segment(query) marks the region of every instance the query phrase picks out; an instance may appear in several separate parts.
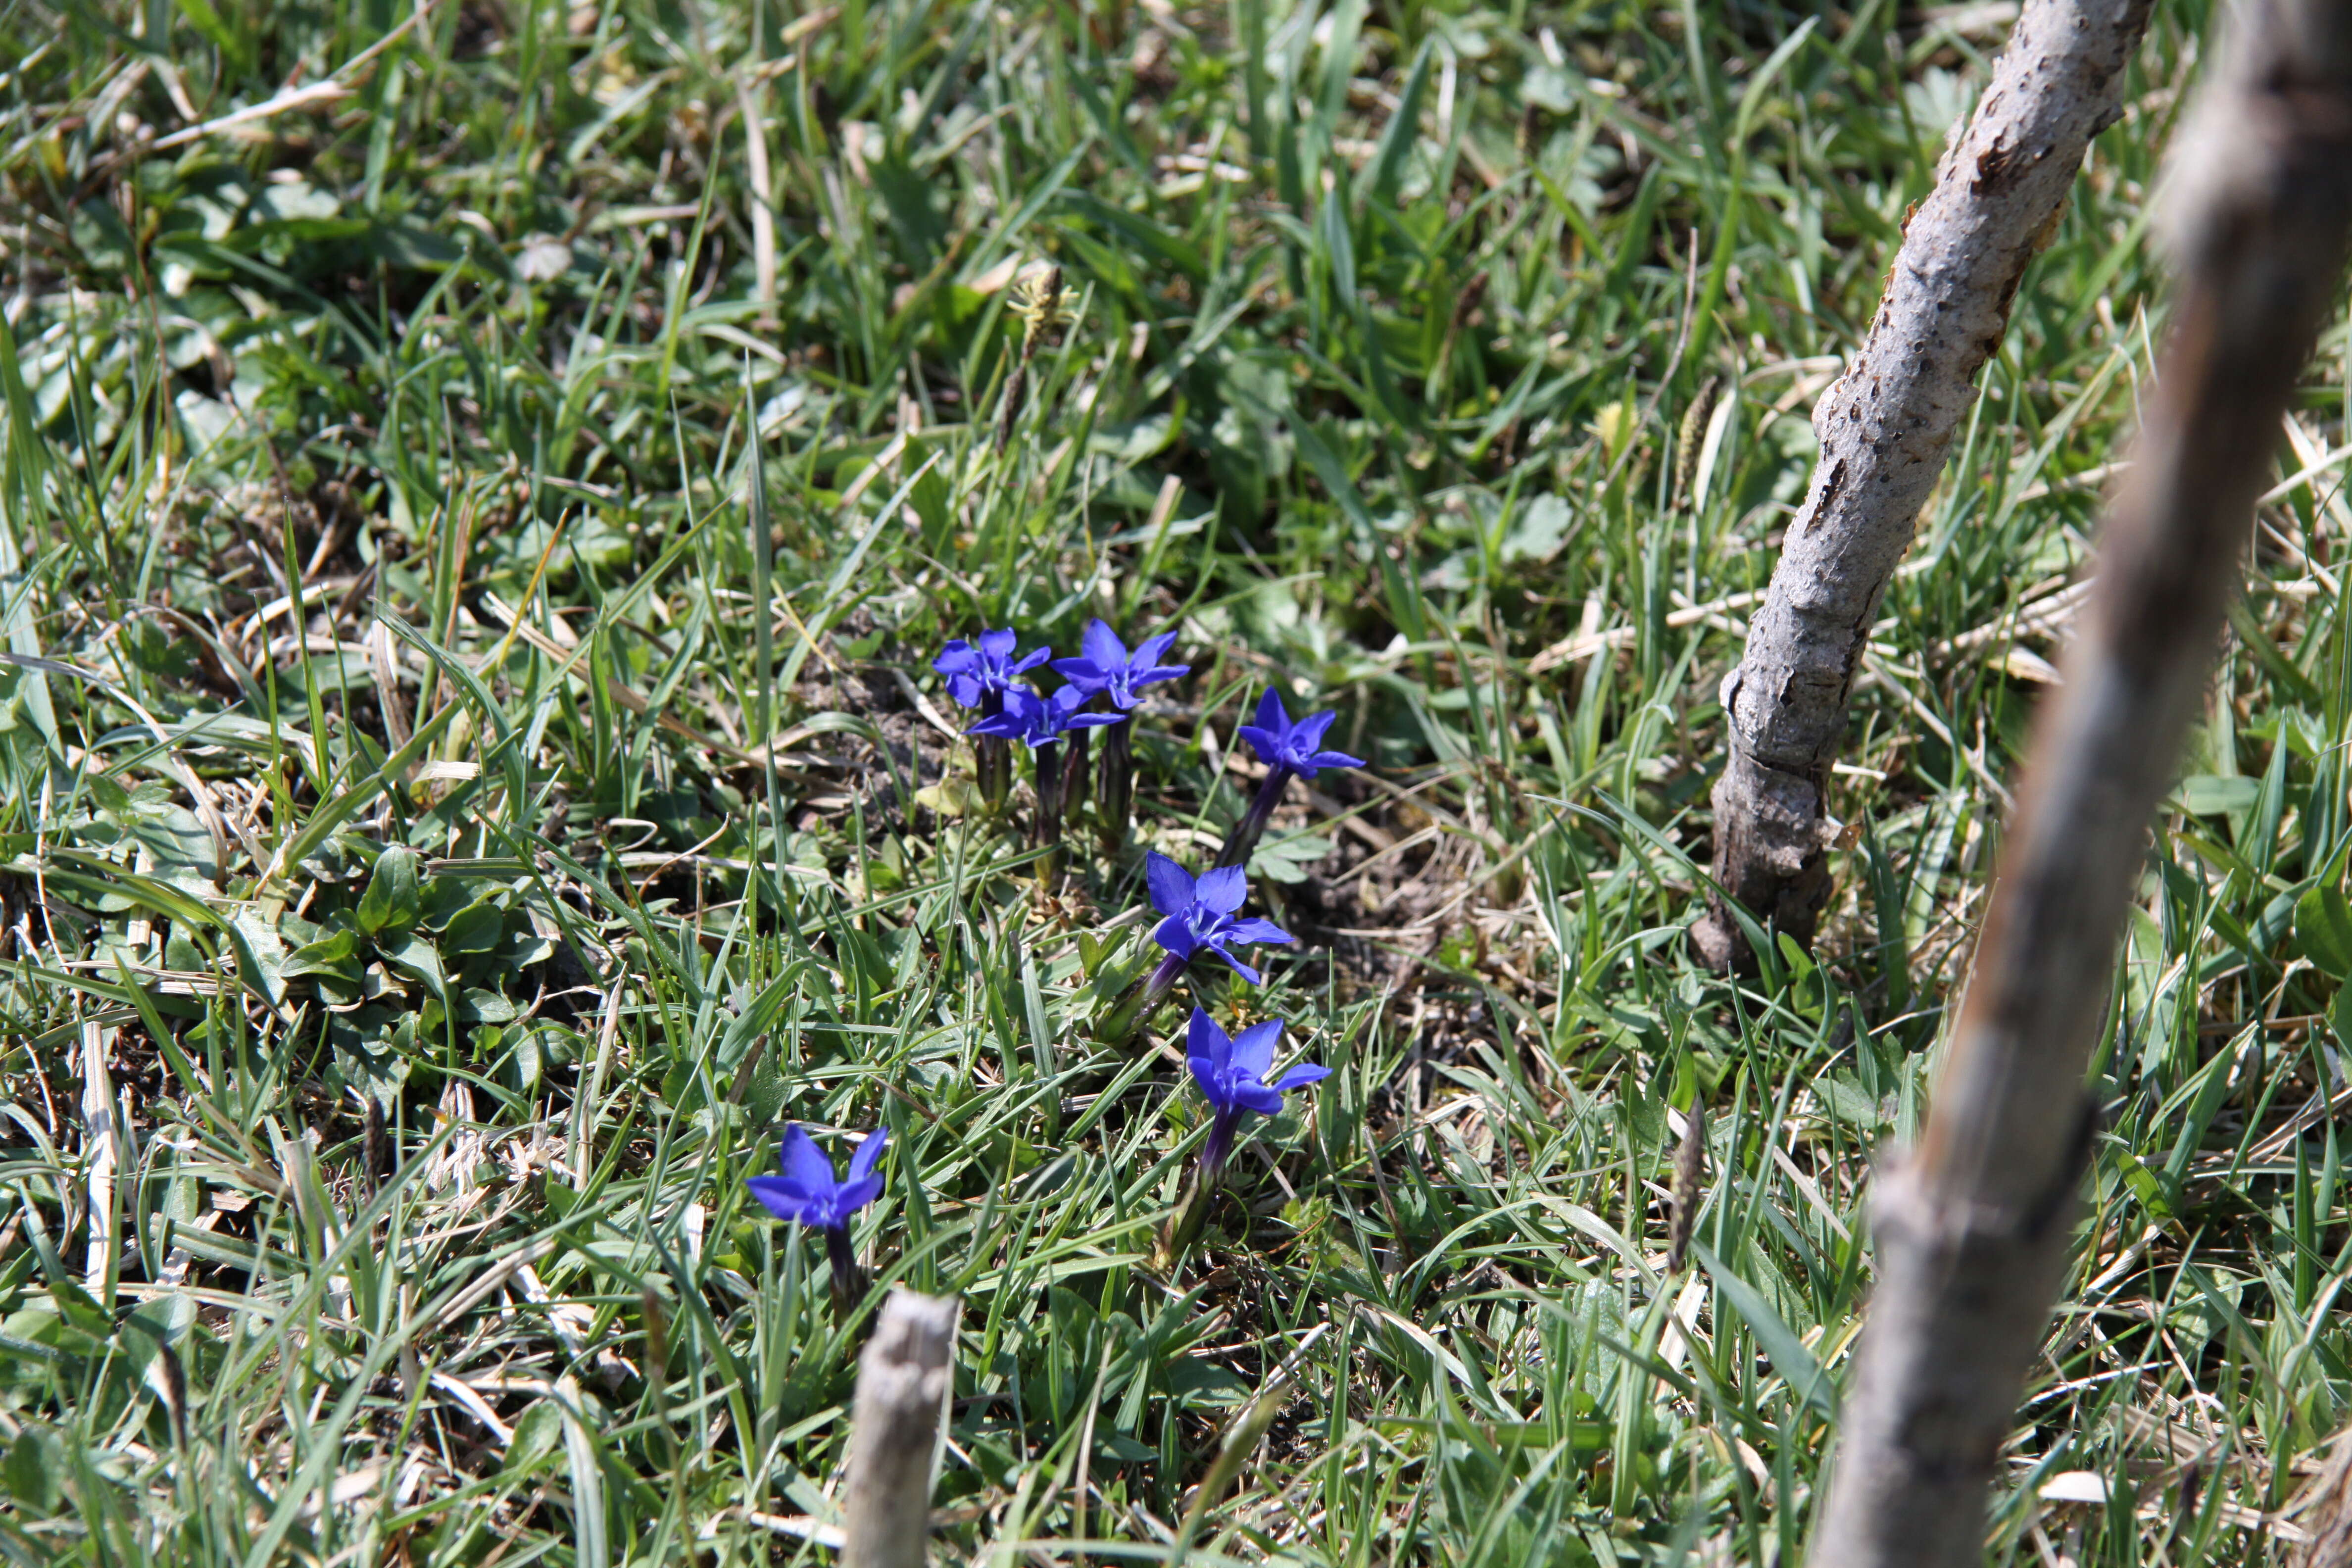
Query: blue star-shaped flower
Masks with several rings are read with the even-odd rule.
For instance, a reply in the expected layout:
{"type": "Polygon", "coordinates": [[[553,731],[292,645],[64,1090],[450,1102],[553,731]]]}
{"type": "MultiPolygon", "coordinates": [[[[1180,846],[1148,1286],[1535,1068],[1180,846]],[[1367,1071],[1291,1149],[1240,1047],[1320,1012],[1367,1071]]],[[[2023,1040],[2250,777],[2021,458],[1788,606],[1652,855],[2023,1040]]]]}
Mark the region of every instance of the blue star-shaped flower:
{"type": "Polygon", "coordinates": [[[1259,918],[1235,919],[1235,914],[1246,899],[1247,886],[1244,871],[1238,866],[1213,869],[1195,879],[1174,860],[1154,852],[1147,857],[1146,878],[1152,904],[1164,917],[1152,936],[1179,965],[1203,950],[1215,953],[1251,984],[1262,984],[1261,973],[1234,956],[1229,949],[1232,943],[1288,943],[1297,940],[1271,921],[1259,918]]]}
{"type": "Polygon", "coordinates": [[[1189,673],[1190,666],[1158,664],[1174,642],[1176,634],[1169,631],[1146,639],[1130,654],[1109,624],[1098,618],[1090,623],[1082,637],[1082,657],[1055,660],[1053,668],[1086,694],[1104,693],[1119,710],[1131,710],[1139,705],[1139,687],[1173,679],[1189,673]]]}
{"type": "Polygon", "coordinates": [[[1310,1065],[1295,1066],[1272,1083],[1265,1081],[1284,1027],[1283,1020],[1272,1019],[1257,1024],[1231,1037],[1204,1010],[1195,1006],[1189,1022],[1187,1040],[1189,1066],[1205,1098],[1220,1115],[1251,1112],[1273,1116],[1281,1112],[1284,1092],[1316,1083],[1329,1075],[1328,1068],[1310,1065]]]}
{"type": "Polygon", "coordinates": [[[852,1215],[875,1200],[883,1190],[883,1179],[875,1173],[887,1139],[887,1128],[878,1128],[861,1141],[853,1155],[846,1178],[836,1181],[832,1164],[803,1128],[792,1124],[784,1131],[779,1154],[783,1175],[751,1177],[745,1183],[752,1196],[774,1216],[823,1232],[845,1231],[852,1215]]]}
{"type": "Polygon", "coordinates": [[[1238,737],[1248,742],[1266,767],[1312,779],[1322,768],[1363,767],[1363,760],[1339,752],[1318,750],[1319,742],[1338,716],[1333,710],[1312,714],[1292,722],[1278,695],[1271,689],[1265,693],[1255,713],[1255,724],[1239,727],[1238,737]]]}
{"type": "Polygon", "coordinates": [[[1245,1114],[1275,1115],[1281,1111],[1285,1091],[1307,1087],[1329,1076],[1328,1067],[1297,1065],[1270,1084],[1266,1079],[1284,1026],[1279,1018],[1262,1022],[1232,1037],[1204,1011],[1196,1006],[1191,1016],[1187,1035],[1188,1064],[1213,1113],[1210,1134],[1201,1158],[1205,1185],[1213,1187],[1245,1114]]]}
{"type": "Polygon", "coordinates": [[[1034,750],[1057,742],[1069,731],[1125,722],[1125,714],[1079,711],[1089,696],[1074,686],[1064,688],[1045,698],[1027,686],[1013,686],[1003,691],[1002,712],[971,726],[968,733],[1023,742],[1034,750]]]}
{"type": "Polygon", "coordinates": [[[1053,650],[1045,646],[1016,657],[1017,633],[1012,628],[983,630],[977,641],[950,640],[932,662],[932,668],[947,678],[948,691],[960,705],[976,709],[987,691],[1008,691],[1018,677],[1051,658],[1053,650]]]}

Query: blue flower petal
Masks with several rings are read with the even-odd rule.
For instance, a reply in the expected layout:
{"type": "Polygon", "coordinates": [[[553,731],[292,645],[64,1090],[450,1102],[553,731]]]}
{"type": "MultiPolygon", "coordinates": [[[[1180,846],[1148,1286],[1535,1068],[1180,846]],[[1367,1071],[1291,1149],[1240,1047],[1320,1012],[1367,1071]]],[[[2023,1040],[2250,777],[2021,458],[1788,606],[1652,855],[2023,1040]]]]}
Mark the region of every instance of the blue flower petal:
{"type": "Polygon", "coordinates": [[[808,1208],[808,1200],[794,1190],[781,1177],[761,1176],[747,1179],[746,1186],[753,1198],[776,1218],[790,1222],[806,1223],[803,1217],[808,1208]]]}
{"type": "Polygon", "coordinates": [[[869,1175],[865,1178],[845,1183],[835,1195],[831,1224],[838,1225],[845,1222],[851,1215],[873,1202],[883,1191],[883,1179],[877,1175],[869,1175]]]}
{"type": "Polygon", "coordinates": [[[1261,1079],[1270,1068],[1284,1026],[1281,1019],[1269,1019],[1244,1030],[1233,1041],[1231,1058],[1236,1075],[1245,1074],[1253,1079],[1261,1079]]]}
{"type": "Polygon", "coordinates": [[[1312,752],[1338,717],[1335,710],[1309,715],[1298,721],[1293,727],[1289,740],[1290,746],[1297,754],[1304,755],[1312,752]]]}
{"type": "Polygon", "coordinates": [[[1127,668],[1129,660],[1127,648],[1113,628],[1105,621],[1098,617],[1090,621],[1082,636],[1081,653],[1103,672],[1127,668]]]}
{"type": "Polygon", "coordinates": [[[1282,1096],[1278,1090],[1254,1080],[1235,1082],[1232,1093],[1233,1103],[1242,1108],[1265,1115],[1279,1114],[1283,1105],[1282,1096]]]}
{"type": "Polygon", "coordinates": [[[1181,915],[1171,915],[1160,922],[1153,933],[1153,940],[1165,950],[1180,959],[1190,961],[1201,945],[1190,926],[1181,915]]]}
{"type": "Polygon", "coordinates": [[[1221,934],[1227,941],[1255,944],[1277,943],[1287,944],[1297,941],[1293,935],[1268,920],[1252,917],[1233,921],[1221,934]]]}
{"type": "Polygon", "coordinates": [[[783,1173],[782,1181],[806,1197],[831,1191],[835,1184],[834,1167],[804,1128],[795,1124],[787,1127],[782,1136],[780,1150],[780,1162],[783,1173]]]}
{"type": "Polygon", "coordinates": [[[1172,858],[1153,851],[1147,854],[1146,880],[1152,905],[1163,915],[1173,916],[1182,913],[1194,900],[1194,879],[1172,858]]]}
{"type": "Polygon", "coordinates": [[[861,1141],[850,1162],[846,1180],[853,1184],[870,1176],[879,1161],[888,1140],[887,1127],[878,1127],[861,1141]]]}
{"type": "Polygon", "coordinates": [[[1263,984],[1263,977],[1260,972],[1238,959],[1220,942],[1213,942],[1206,944],[1237,973],[1248,984],[1255,985],[1263,984]]]}
{"type": "Polygon", "coordinates": [[[1246,874],[1240,866],[1216,868],[1202,875],[1195,886],[1194,896],[1203,908],[1216,914],[1226,915],[1239,910],[1247,898],[1246,874]]]}
{"type": "Polygon", "coordinates": [[[1187,1020],[1187,1047],[1189,1055],[1205,1058],[1222,1069],[1230,1060],[1232,1041],[1226,1033],[1203,1008],[1195,1005],[1187,1020]]]}

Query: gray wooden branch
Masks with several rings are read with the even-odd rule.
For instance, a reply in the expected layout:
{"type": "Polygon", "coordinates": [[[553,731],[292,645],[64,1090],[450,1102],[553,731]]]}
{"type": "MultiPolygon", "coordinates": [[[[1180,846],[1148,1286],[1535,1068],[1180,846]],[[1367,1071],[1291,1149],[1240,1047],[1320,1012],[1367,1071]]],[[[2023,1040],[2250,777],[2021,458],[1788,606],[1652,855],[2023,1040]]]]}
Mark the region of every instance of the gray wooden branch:
{"type": "Polygon", "coordinates": [[[960,1301],[895,1289],[885,1302],[860,1362],[852,1417],[845,1516],[845,1568],[922,1568],[929,1528],[929,1503],[938,1419],[950,1384],[960,1301]]]}
{"type": "Polygon", "coordinates": [[[1987,1488],[2064,1270],[2095,1118],[2083,1081],[2103,1021],[2122,922],[2147,854],[2147,826],[2203,696],[2253,512],[2300,371],[2336,300],[2352,220],[2352,7],[2338,0],[2249,0],[2236,14],[2242,26],[2179,137],[2166,206],[2176,278],[2169,331],[2133,464],[2110,508],[2084,626],[2063,660],[2064,683],[2040,717],[1966,997],[1919,1147],[1882,1166],[1872,1204],[1879,1273],[1813,1553],[1815,1568],[1928,1568],[1981,1562],[1987,1488]]]}
{"type": "MultiPolygon", "coordinates": [[[[1999,345],[2027,265],[2055,223],[2092,137],[2116,118],[2123,79],[2146,25],[2151,0],[2027,0],[1968,128],[1947,150],[1932,191],[1909,217],[1876,317],[1863,345],[1812,413],[1820,448],[1807,500],[1789,527],[1765,602],[1752,618],[1743,660],[1722,686],[1727,743],[1727,767],[1714,792],[1716,883],[1762,921],[1809,944],[1830,890],[1823,790],[1846,723],[1851,686],[1885,588],[1909,544],[1957,429],[1976,398],[1976,374],[1999,345]]],[[[1717,969],[1748,964],[1747,942],[1717,899],[1692,933],[1699,956],[1717,969]]]]}

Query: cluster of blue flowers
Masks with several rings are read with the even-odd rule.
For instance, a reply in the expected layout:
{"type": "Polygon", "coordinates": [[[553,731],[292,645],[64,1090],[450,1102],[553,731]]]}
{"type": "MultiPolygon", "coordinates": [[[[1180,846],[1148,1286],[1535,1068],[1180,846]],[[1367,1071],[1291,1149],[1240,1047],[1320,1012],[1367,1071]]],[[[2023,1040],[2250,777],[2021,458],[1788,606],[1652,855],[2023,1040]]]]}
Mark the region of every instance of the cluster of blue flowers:
{"type": "Polygon", "coordinates": [[[1175,639],[1172,632],[1148,638],[1130,652],[1111,626],[1097,617],[1085,630],[1080,658],[1055,659],[1049,647],[1017,653],[1018,635],[1009,627],[983,631],[976,641],[950,640],[933,661],[956,702],[981,714],[968,732],[975,737],[980,793],[992,808],[1001,808],[1010,792],[1010,745],[1025,744],[1034,757],[1036,805],[1031,842],[1046,850],[1045,875],[1049,878],[1066,810],[1084,801],[1089,731],[1108,729],[1097,785],[1097,819],[1105,851],[1115,854],[1126,840],[1131,804],[1133,758],[1128,720],[1142,703],[1141,689],[1189,674],[1189,666],[1160,663],[1175,639]],[[1047,696],[1019,678],[1046,663],[1068,683],[1047,696]]]}
{"type": "MultiPolygon", "coordinates": [[[[951,640],[932,662],[955,701],[981,716],[971,726],[982,797],[1000,810],[1010,793],[1010,744],[1018,741],[1034,753],[1036,799],[1031,842],[1047,850],[1042,875],[1050,879],[1065,812],[1085,795],[1089,731],[1108,731],[1094,796],[1105,849],[1115,853],[1126,842],[1132,795],[1130,718],[1142,702],[1140,689],[1187,675],[1190,666],[1162,664],[1175,634],[1152,636],[1130,652],[1111,626],[1097,618],[1083,635],[1081,658],[1055,659],[1045,647],[1022,653],[1013,628],[984,630],[975,641],[951,640]],[[1048,663],[1068,684],[1044,695],[1019,678],[1048,663]]],[[[1151,933],[1163,956],[1094,1021],[1094,1035],[1107,1045],[1121,1041],[1164,1003],[1197,956],[1212,955],[1253,986],[1264,977],[1234,949],[1296,941],[1271,920],[1241,914],[1249,892],[1244,868],[1292,778],[1313,779],[1324,769],[1362,766],[1361,760],[1321,745],[1337,715],[1327,710],[1293,721],[1277,694],[1268,689],[1239,732],[1267,773],[1209,869],[1196,877],[1169,857],[1150,851],[1144,867],[1147,894],[1160,919],[1151,933]]],[[[1269,1080],[1285,1022],[1271,1017],[1231,1036],[1197,1005],[1187,1025],[1187,1065],[1212,1113],[1193,1182],[1162,1236],[1162,1256],[1172,1260],[1196,1236],[1247,1115],[1278,1113],[1284,1094],[1328,1077],[1328,1068],[1301,1064],[1269,1080]]],[[[751,1194],[772,1214],[824,1236],[838,1301],[853,1302],[864,1292],[847,1228],[849,1217],[883,1190],[876,1171],[887,1137],[879,1129],[861,1141],[842,1180],[803,1128],[788,1127],[781,1152],[783,1175],[750,1179],[751,1194]]]]}

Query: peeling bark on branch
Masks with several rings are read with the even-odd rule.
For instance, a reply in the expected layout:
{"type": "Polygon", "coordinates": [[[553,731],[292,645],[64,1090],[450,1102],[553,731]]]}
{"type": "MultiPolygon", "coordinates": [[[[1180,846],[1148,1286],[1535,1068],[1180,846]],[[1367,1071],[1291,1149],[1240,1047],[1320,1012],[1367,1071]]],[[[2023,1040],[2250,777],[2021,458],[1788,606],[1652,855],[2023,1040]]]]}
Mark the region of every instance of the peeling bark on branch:
{"type": "Polygon", "coordinates": [[[2254,510],[2301,368],[2336,301],[2352,222],[2352,8],[2336,0],[2251,0],[2239,14],[2243,30],[2179,141],[2168,206],[2178,279],[2170,331],[2134,464],[2111,507],[2084,627],[2064,658],[2065,681],[2042,714],[1966,998],[1919,1149],[1881,1173],[1873,1205],[1879,1276],[1811,1563],[1818,1568],[1934,1568],[1981,1561],[1987,1486],[2064,1269],[2092,1123],[2082,1080],[2100,1028],[2129,893],[2145,861],[2147,826],[2200,705],[2254,510]]]}
{"type": "Polygon", "coordinates": [[[949,1387],[960,1300],[895,1289],[885,1302],[870,1340],[861,1356],[852,1415],[843,1563],[845,1568],[923,1568],[929,1534],[931,1476],[938,1421],[949,1387]]]}
{"type": "MultiPolygon", "coordinates": [[[[1975,376],[2000,343],[2024,270],[2060,213],[2091,138],[2116,118],[2123,78],[2144,30],[2151,0],[2028,0],[1966,132],[1948,149],[1932,192],[1911,216],[1867,340],[1812,414],[1820,448],[1808,500],[1789,527],[1765,602],[1752,619],[1742,663],[1723,684],[1727,744],[1726,769],[1714,792],[1716,883],[1761,921],[1809,945],[1830,889],[1823,789],[1843,731],[1856,668],[1887,584],[1909,544],[1957,429],[1976,398],[1975,376]]],[[[1717,969],[1749,964],[1747,942],[1718,898],[1692,934],[1700,957],[1717,969]]]]}

